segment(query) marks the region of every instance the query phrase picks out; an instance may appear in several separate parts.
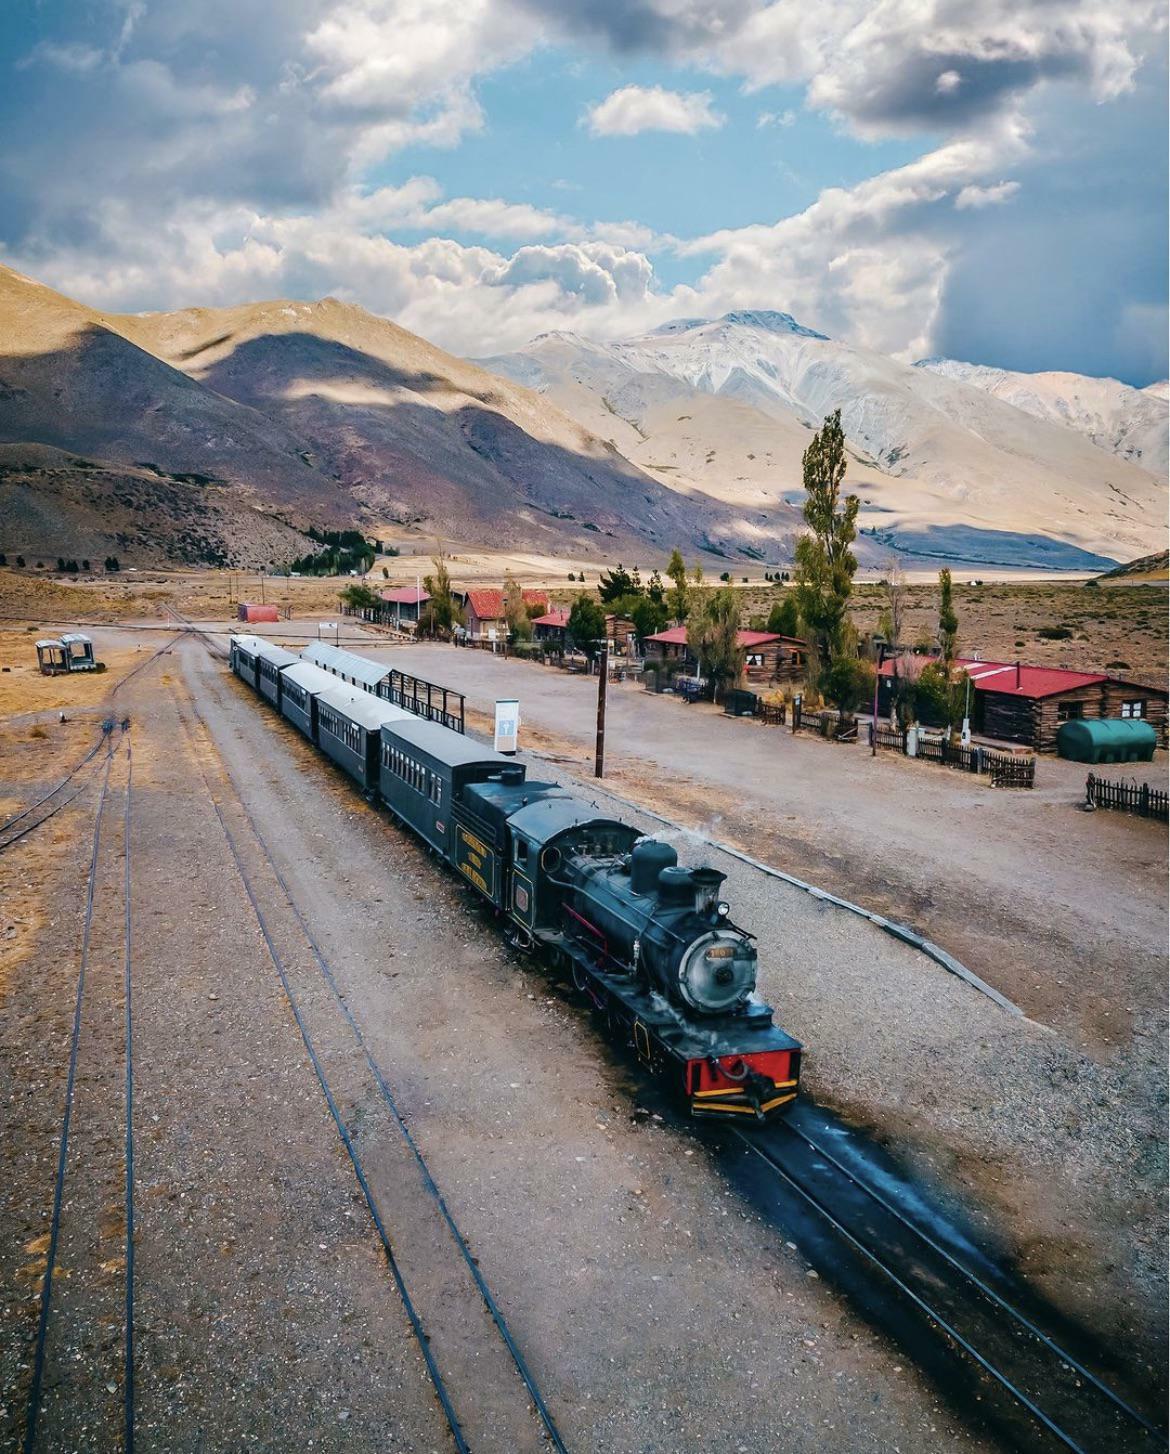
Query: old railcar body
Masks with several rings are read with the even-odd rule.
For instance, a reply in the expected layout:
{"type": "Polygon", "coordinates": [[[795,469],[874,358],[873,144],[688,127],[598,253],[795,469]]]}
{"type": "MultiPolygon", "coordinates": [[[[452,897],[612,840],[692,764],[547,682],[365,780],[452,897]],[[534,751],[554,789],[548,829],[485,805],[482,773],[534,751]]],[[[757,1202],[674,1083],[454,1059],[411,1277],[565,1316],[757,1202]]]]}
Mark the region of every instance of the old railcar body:
{"type": "MultiPolygon", "coordinates": [[[[296,658],[277,670],[286,681],[285,708],[294,707],[292,692],[304,691],[313,704],[296,724],[365,790],[376,795],[494,909],[516,948],[542,954],[586,996],[613,1038],[631,1050],[646,1069],[671,1085],[696,1117],[772,1118],[797,1098],[802,1050],[799,1043],[774,1024],[772,1012],[755,994],[757,958],[753,937],[733,923],[719,892],[726,876],[709,868],[682,868],[672,846],[649,838],[558,784],[528,780],[524,765],[441,725],[421,720],[296,658]]],[[[265,643],[255,650],[255,677],[248,663],[253,648],[242,638],[233,641],[233,669],[264,696],[265,643]]]]}
{"type": "MultiPolygon", "coordinates": [[[[318,702],[322,694],[334,690],[338,685],[337,679],[313,665],[295,657],[293,664],[281,669],[279,708],[281,715],[318,746],[318,702]]],[[[263,681],[263,658],[261,658],[261,681],[263,681]]]]}
{"type": "Polygon", "coordinates": [[[404,710],[369,694],[361,688],[339,684],[333,678],[333,685],[316,696],[317,724],[317,742],[320,748],[368,794],[378,791],[381,753],[381,728],[390,723],[407,723],[415,720],[404,710]]]}
{"type": "Polygon", "coordinates": [[[293,653],[265,641],[257,649],[257,688],[259,693],[279,709],[281,704],[282,673],[285,669],[298,665],[300,659],[293,653]]]}

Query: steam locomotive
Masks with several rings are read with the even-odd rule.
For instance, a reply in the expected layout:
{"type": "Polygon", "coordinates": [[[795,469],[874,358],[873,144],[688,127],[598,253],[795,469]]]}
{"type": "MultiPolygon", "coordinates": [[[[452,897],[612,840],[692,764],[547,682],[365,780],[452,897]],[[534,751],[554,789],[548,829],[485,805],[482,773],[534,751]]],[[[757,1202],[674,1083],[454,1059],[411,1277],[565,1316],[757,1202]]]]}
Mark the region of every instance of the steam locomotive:
{"type": "Polygon", "coordinates": [[[670,844],[648,837],[555,783],[530,781],[523,765],[435,722],[422,720],[358,687],[250,636],[232,637],[231,668],[355,780],[412,829],[494,908],[513,947],[541,954],[587,998],[614,1038],[678,1093],[694,1116],[768,1119],[793,1102],[798,1092],[801,1046],[773,1023],[772,1010],[756,997],[757,953],[751,934],[734,924],[720,891],[726,875],[710,868],[683,868],[670,844]]]}

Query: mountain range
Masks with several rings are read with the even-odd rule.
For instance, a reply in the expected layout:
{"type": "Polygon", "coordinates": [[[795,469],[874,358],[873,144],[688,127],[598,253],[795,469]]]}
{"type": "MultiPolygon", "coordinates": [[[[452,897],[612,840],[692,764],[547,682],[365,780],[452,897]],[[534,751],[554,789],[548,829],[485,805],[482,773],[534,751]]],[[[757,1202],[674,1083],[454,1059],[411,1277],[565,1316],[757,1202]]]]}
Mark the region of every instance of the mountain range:
{"type": "Polygon", "coordinates": [[[870,542],[903,554],[1033,566],[1083,566],[1140,555],[1161,543],[1166,521],[1167,408],[1164,393],[1071,375],[1020,375],[937,359],[912,365],[826,337],[778,311],[740,311],[715,319],[682,319],[635,338],[607,344],[565,332],[543,334],[515,353],[480,359],[485,366],[540,392],[657,478],[718,497],[752,521],[801,497],[801,455],[812,429],[838,407],[852,456],[846,484],[861,497],[860,525],[870,542]]]}
{"type": "Polygon", "coordinates": [[[674,547],[730,561],[786,563],[800,527],[800,456],[824,415],[840,406],[851,453],[847,484],[863,498],[858,555],[872,565],[896,551],[916,559],[1095,568],[1161,546],[1167,487],[1152,471],[1165,456],[1165,401],[1110,381],[1010,375],[932,359],[915,368],[826,338],[782,313],[742,311],[715,320],[681,319],[640,338],[604,344],[569,334],[545,334],[517,353],[475,362],[454,357],[385,319],[335,299],[131,315],[96,311],[0,266],[0,547],[11,553],[265,565],[305,553],[305,528],[355,526],[382,538],[534,551],[581,560],[656,559],[674,547]]]}

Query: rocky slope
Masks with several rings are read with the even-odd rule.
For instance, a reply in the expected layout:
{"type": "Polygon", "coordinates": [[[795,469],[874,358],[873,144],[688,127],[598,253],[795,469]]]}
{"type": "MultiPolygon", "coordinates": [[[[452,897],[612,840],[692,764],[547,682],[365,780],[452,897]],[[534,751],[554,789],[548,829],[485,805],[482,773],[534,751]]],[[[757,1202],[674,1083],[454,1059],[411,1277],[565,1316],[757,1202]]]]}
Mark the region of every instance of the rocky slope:
{"type": "MultiPolygon", "coordinates": [[[[784,541],[715,499],[662,484],[548,402],[441,351],[386,320],[332,299],[312,304],[284,302],[135,316],[97,313],[10,271],[0,273],[0,443],[47,445],[107,469],[199,489],[222,488],[233,498],[302,525],[356,524],[379,536],[402,526],[449,540],[599,557],[621,551],[710,550],[731,557],[781,559],[784,541]]],[[[9,520],[29,511],[38,476],[30,475],[18,500],[7,486],[9,520]]],[[[183,540],[167,527],[156,540],[164,556],[183,540]]],[[[54,507],[69,511],[77,491],[63,491],[54,507]]]]}
{"type": "Polygon", "coordinates": [[[714,320],[680,320],[641,337],[607,345],[565,333],[542,335],[518,353],[482,360],[489,368],[538,390],[599,432],[604,431],[648,472],[759,506],[799,501],[800,457],[810,430],[838,407],[854,454],[849,480],[863,500],[862,525],[872,540],[908,553],[1019,565],[1088,567],[1134,556],[1160,543],[1166,504],[1166,484],[1130,462],[1106,453],[1065,424],[1037,418],[971,384],[828,339],[779,312],[739,312],[714,320]]]}
{"type": "Polygon", "coordinates": [[[1166,384],[1156,384],[1140,390],[1109,378],[1093,378],[1066,372],[1019,373],[941,358],[921,359],[914,367],[974,386],[1038,419],[1061,424],[1087,437],[1097,447],[1129,461],[1164,480],[1170,467],[1167,426],[1166,384]]]}

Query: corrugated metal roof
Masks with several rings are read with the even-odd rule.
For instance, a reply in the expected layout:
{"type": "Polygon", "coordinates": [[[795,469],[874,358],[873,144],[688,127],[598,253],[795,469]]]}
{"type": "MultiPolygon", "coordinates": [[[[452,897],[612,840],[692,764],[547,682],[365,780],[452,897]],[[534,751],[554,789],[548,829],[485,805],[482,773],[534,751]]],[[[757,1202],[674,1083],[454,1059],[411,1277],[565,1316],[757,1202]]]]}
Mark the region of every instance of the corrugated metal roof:
{"type": "Polygon", "coordinates": [[[508,816],[511,828],[523,833],[537,843],[542,844],[569,828],[588,823],[613,824],[616,820],[567,793],[556,793],[520,808],[508,816]]]}
{"type": "MultiPolygon", "coordinates": [[[[954,661],[955,669],[966,672],[975,690],[1033,699],[1039,699],[1110,681],[1108,674],[1081,672],[1066,669],[963,658],[954,661]]],[[[913,679],[920,673],[924,666],[938,658],[910,657],[901,661],[902,674],[913,679]]],[[[882,663],[880,674],[886,677],[893,676],[894,661],[890,659],[882,663]]]]}
{"type": "Polygon", "coordinates": [[[335,674],[351,678],[371,687],[377,686],[390,672],[390,667],[326,642],[311,642],[302,653],[303,658],[310,661],[335,674]]]}
{"type": "Polygon", "coordinates": [[[63,644],[79,643],[88,644],[92,644],[92,640],[89,636],[82,633],[64,633],[60,639],[63,644]]]}
{"type": "Polygon", "coordinates": [[[476,763],[504,766],[511,764],[514,760],[475,740],[436,723],[424,721],[412,717],[409,722],[396,722],[384,728],[384,735],[400,739],[405,743],[419,748],[449,766],[459,766],[476,763]]]}
{"type": "Polygon", "coordinates": [[[385,590],[379,593],[382,600],[392,604],[420,604],[431,599],[430,592],[417,587],[402,587],[385,590]]]}
{"type": "Polygon", "coordinates": [[[538,625],[562,627],[567,626],[570,613],[570,608],[556,608],[546,614],[532,619],[533,626],[538,625]]]}
{"type": "Polygon", "coordinates": [[[359,688],[337,683],[337,679],[326,673],[331,683],[330,689],[319,692],[319,700],[369,731],[377,731],[384,723],[406,720],[415,720],[410,713],[359,688]]]}
{"type": "Polygon", "coordinates": [[[294,663],[283,672],[284,676],[307,691],[315,695],[336,689],[338,683],[336,677],[311,663],[294,658],[294,663]]]}

